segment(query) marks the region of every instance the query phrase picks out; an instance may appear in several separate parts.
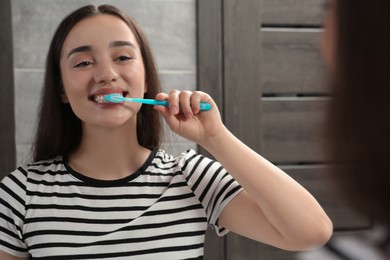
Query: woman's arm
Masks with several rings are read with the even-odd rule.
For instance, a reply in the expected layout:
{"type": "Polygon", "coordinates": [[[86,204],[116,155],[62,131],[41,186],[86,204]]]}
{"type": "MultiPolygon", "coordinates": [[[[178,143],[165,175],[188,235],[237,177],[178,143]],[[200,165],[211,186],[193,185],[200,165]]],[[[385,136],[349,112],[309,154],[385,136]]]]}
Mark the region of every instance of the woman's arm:
{"type": "Polygon", "coordinates": [[[245,145],[227,130],[202,145],[205,149],[211,153],[244,188],[244,192],[241,193],[226,206],[221,215],[219,224],[243,236],[287,250],[306,250],[321,246],[330,238],[333,228],[330,220],[318,203],[310,193],[288,175],[245,145]]]}
{"type": "Polygon", "coordinates": [[[240,184],[245,189],[224,208],[219,220],[219,224],[243,236],[287,250],[306,250],[321,246],[331,237],[333,227],[330,220],[318,203],[310,193],[288,175],[251,149],[234,136],[223,124],[217,106],[207,93],[199,92],[178,91],[174,90],[169,94],[160,93],[156,98],[169,100],[170,108],[155,107],[160,111],[172,130],[182,136],[201,145],[217,159],[223,166],[240,184]],[[199,112],[199,101],[211,103],[212,107],[211,111],[199,112]],[[180,102],[180,112],[178,109],[180,102]]]}

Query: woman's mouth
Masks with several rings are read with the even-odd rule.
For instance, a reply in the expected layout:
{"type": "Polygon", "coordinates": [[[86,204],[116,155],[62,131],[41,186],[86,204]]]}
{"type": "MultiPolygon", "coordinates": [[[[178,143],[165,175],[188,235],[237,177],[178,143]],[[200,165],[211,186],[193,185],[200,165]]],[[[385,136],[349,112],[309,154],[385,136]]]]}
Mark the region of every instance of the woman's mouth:
{"type": "Polygon", "coordinates": [[[117,93],[111,93],[103,94],[93,95],[89,97],[90,100],[96,103],[101,104],[107,103],[111,103],[110,101],[106,100],[106,98],[105,97],[110,94],[119,94],[123,96],[123,98],[124,96],[125,98],[128,93],[129,92],[121,92],[117,93]]]}

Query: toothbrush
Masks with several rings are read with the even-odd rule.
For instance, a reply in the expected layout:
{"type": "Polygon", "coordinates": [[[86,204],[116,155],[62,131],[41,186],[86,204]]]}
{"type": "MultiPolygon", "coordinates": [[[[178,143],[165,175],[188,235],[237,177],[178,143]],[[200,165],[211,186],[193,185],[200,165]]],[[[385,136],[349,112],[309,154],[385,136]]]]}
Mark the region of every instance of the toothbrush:
{"type": "MultiPolygon", "coordinates": [[[[131,102],[135,102],[152,105],[169,106],[168,102],[165,100],[146,99],[138,98],[130,98],[124,97],[120,94],[107,94],[109,95],[104,95],[104,101],[106,101],[114,103],[119,103],[127,101],[131,102]]],[[[200,102],[200,110],[205,111],[207,111],[211,109],[211,105],[208,103],[204,102],[200,102]]]]}

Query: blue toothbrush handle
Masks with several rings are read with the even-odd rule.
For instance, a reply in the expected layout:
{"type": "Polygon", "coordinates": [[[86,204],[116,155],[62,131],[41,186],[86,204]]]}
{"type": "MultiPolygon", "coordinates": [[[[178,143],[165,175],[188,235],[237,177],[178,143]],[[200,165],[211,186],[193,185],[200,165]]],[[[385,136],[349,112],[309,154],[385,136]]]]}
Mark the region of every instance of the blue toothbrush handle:
{"type": "MultiPolygon", "coordinates": [[[[147,99],[135,98],[131,98],[131,101],[135,102],[144,103],[142,104],[158,105],[168,107],[169,105],[168,101],[164,100],[147,99]]],[[[211,109],[211,105],[209,103],[205,102],[200,102],[200,110],[203,111],[207,111],[211,109]]]]}
{"type": "Polygon", "coordinates": [[[148,99],[136,98],[130,98],[130,101],[135,102],[146,104],[153,105],[167,106],[169,105],[167,101],[163,100],[148,99]]]}
{"type": "Polygon", "coordinates": [[[206,102],[200,102],[200,110],[203,111],[209,111],[211,108],[211,104],[210,104],[206,102]]]}

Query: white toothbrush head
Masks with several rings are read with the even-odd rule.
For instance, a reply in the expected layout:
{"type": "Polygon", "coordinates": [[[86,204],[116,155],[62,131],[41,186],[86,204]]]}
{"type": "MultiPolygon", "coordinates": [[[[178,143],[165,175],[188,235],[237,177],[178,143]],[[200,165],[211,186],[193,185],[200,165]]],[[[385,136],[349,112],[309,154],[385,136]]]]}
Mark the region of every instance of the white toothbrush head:
{"type": "Polygon", "coordinates": [[[103,97],[105,102],[106,101],[114,103],[120,103],[125,101],[125,99],[121,94],[113,93],[115,94],[111,94],[105,95],[103,97]]]}
{"type": "Polygon", "coordinates": [[[118,93],[113,93],[115,94],[97,95],[93,97],[93,101],[100,104],[105,103],[120,103],[125,101],[123,96],[122,95],[118,93]]]}

